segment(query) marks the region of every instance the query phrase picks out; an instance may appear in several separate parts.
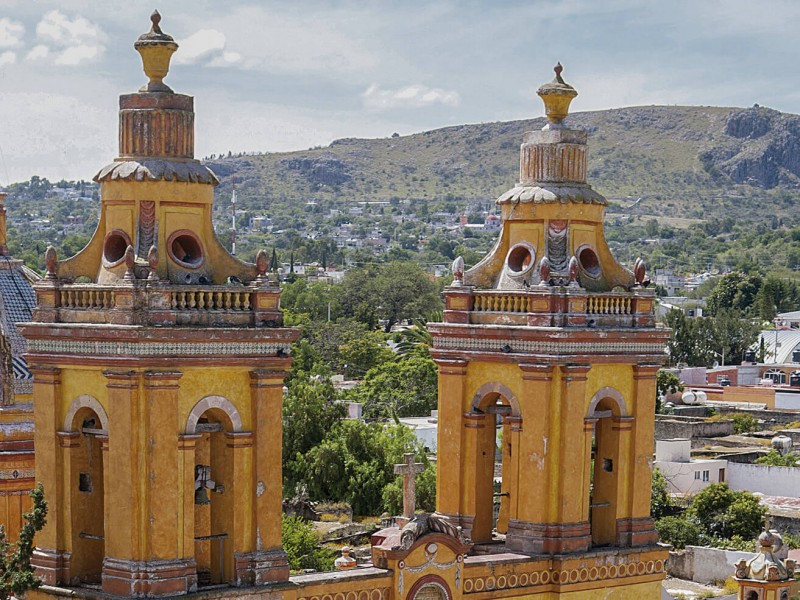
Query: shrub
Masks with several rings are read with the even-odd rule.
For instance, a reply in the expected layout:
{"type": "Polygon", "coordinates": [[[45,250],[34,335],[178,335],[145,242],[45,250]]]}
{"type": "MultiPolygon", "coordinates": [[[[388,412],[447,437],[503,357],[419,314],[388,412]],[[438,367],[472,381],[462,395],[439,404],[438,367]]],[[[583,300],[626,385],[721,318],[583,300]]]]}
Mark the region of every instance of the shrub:
{"type": "Polygon", "coordinates": [[[748,433],[756,431],[759,429],[759,424],[757,419],[751,415],[744,413],[735,413],[729,416],[734,422],[734,433],[737,434],[748,433]]]}
{"type": "Polygon", "coordinates": [[[762,456],[755,460],[755,464],[769,466],[774,466],[797,467],[798,455],[792,452],[783,455],[773,448],[766,455],[762,456]]]}
{"type": "Polygon", "coordinates": [[[282,545],[287,555],[289,566],[292,571],[298,571],[304,569],[313,569],[319,571],[328,571],[333,570],[333,565],[336,555],[335,551],[319,546],[319,538],[311,523],[301,517],[288,517],[284,515],[282,523],[282,545]]]}
{"type": "Polygon", "coordinates": [[[672,545],[677,549],[683,549],[687,545],[694,545],[699,544],[702,532],[700,525],[685,516],[667,516],[656,520],[655,525],[657,531],[662,542],[668,543],[672,545]]]}

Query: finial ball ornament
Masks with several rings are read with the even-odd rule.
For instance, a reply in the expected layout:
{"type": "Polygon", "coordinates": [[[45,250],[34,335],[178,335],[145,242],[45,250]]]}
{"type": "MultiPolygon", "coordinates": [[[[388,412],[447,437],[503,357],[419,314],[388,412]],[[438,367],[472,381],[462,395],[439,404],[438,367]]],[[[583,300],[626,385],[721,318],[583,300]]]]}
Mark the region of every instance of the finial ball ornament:
{"type": "Polygon", "coordinates": [[[549,122],[544,129],[556,128],[560,128],[569,111],[569,106],[572,100],[578,93],[573,87],[565,82],[561,76],[564,67],[558,62],[554,68],[555,78],[550,82],[543,85],[537,90],[537,94],[541,97],[545,105],[545,111],[549,122]]]}

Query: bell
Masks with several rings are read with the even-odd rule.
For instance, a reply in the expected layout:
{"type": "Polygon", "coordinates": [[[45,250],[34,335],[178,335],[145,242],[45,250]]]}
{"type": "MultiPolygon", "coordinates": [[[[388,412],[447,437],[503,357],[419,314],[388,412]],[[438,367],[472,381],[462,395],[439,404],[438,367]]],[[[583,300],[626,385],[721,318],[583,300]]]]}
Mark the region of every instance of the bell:
{"type": "Polygon", "coordinates": [[[195,490],[195,496],[194,503],[198,505],[207,505],[211,503],[209,496],[205,487],[201,487],[195,490]]]}

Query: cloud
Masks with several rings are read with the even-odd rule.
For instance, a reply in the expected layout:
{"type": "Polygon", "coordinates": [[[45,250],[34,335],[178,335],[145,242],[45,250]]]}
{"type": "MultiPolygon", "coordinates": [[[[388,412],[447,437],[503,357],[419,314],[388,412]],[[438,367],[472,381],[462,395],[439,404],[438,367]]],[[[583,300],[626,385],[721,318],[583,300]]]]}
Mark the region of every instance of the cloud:
{"type": "Polygon", "coordinates": [[[179,42],[179,51],[175,54],[174,63],[179,64],[201,64],[214,67],[221,66],[231,66],[241,62],[242,58],[241,54],[226,50],[227,39],[224,33],[215,29],[201,29],[179,42]]]}
{"type": "Polygon", "coordinates": [[[384,110],[396,108],[418,108],[438,104],[449,106],[457,106],[460,102],[460,97],[458,93],[437,88],[430,88],[421,84],[415,84],[395,89],[382,89],[376,84],[372,84],[362,95],[364,107],[373,110],[384,110]]]}
{"type": "Polygon", "coordinates": [[[20,46],[25,33],[25,29],[22,23],[5,17],[0,19],[0,48],[14,48],[20,46]]]}
{"type": "Polygon", "coordinates": [[[26,55],[26,60],[40,60],[46,58],[49,54],[49,47],[42,44],[34,46],[26,55]]]}
{"type": "Polygon", "coordinates": [[[107,37],[100,26],[79,15],[72,18],[57,10],[52,10],[44,15],[36,27],[37,38],[41,43],[33,48],[26,58],[30,60],[45,58],[53,52],[55,64],[71,66],[98,59],[105,52],[105,44],[107,37]]]}
{"type": "Polygon", "coordinates": [[[12,51],[7,51],[0,53],[0,67],[5,65],[14,64],[16,61],[16,53],[12,51]]]}

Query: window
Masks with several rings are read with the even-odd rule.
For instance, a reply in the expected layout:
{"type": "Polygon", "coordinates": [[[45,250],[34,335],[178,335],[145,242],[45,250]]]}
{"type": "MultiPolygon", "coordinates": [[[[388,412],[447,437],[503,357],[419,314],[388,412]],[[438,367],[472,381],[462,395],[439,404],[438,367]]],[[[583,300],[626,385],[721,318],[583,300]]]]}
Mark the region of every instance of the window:
{"type": "Polygon", "coordinates": [[[710,471],[707,470],[703,471],[702,480],[704,482],[708,482],[709,480],[709,472],[710,471]]]}
{"type": "Polygon", "coordinates": [[[700,471],[695,471],[694,475],[695,475],[694,479],[696,480],[700,480],[701,479],[701,475],[700,471]]]}

